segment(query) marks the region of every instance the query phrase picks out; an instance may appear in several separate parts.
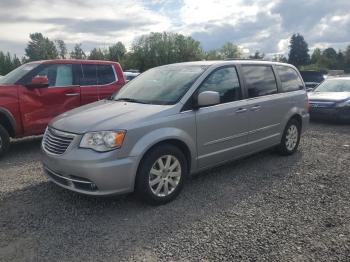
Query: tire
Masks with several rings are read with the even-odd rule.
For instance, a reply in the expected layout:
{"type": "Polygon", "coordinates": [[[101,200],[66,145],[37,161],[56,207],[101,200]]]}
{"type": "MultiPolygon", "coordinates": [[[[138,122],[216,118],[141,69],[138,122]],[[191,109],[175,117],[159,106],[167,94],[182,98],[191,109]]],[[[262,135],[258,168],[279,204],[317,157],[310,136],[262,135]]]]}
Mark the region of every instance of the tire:
{"type": "Polygon", "coordinates": [[[10,144],[10,137],[8,132],[1,124],[0,126],[0,156],[1,158],[4,154],[5,155],[9,148],[10,144]]]}
{"type": "Polygon", "coordinates": [[[170,144],[164,144],[154,148],[147,152],[144,158],[141,162],[137,174],[135,188],[136,186],[136,192],[140,199],[152,205],[160,205],[165,204],[175,199],[179,194],[183,187],[185,179],[187,176],[188,165],[184,154],[179,148],[170,144]]]}
{"type": "Polygon", "coordinates": [[[277,149],[280,154],[286,156],[294,154],[298,147],[300,141],[301,133],[301,126],[300,122],[295,119],[291,119],[287,124],[284,131],[280,144],[277,149]]]}

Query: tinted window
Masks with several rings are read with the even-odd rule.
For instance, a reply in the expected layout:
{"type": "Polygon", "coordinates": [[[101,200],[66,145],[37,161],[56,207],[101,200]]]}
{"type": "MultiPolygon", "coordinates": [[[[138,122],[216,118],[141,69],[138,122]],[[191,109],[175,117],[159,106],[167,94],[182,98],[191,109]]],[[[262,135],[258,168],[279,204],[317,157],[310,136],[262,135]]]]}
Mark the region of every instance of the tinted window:
{"type": "Polygon", "coordinates": [[[323,73],[319,72],[311,71],[300,71],[301,75],[305,83],[306,82],[312,82],[319,83],[323,81],[324,81],[325,78],[323,73]]]}
{"type": "Polygon", "coordinates": [[[62,64],[58,64],[60,65],[49,65],[44,67],[37,75],[43,76],[47,76],[47,77],[49,81],[49,87],[59,87],[72,86],[73,84],[73,76],[72,65],[62,64]]]}
{"type": "Polygon", "coordinates": [[[102,85],[111,83],[116,81],[114,71],[111,65],[97,65],[97,80],[99,85],[102,85]]]}
{"type": "Polygon", "coordinates": [[[285,66],[276,66],[278,74],[282,83],[282,91],[284,92],[288,92],[293,91],[300,90],[301,87],[303,87],[303,84],[295,70],[289,67],[285,66]]]}
{"type": "Polygon", "coordinates": [[[248,92],[249,99],[250,98],[256,97],[273,94],[277,93],[277,86],[274,74],[271,66],[262,66],[258,65],[254,66],[246,65],[242,67],[243,73],[246,81],[246,85],[248,92]]]}
{"type": "Polygon", "coordinates": [[[241,99],[241,90],[236,70],[234,67],[228,67],[226,68],[218,69],[209,76],[202,84],[199,90],[199,93],[205,91],[217,91],[220,95],[220,102],[225,103],[235,101],[241,99]]]}
{"type": "Polygon", "coordinates": [[[83,77],[80,82],[80,85],[84,86],[91,85],[97,85],[97,74],[96,65],[87,64],[83,64],[82,67],[83,73],[83,77]]]}

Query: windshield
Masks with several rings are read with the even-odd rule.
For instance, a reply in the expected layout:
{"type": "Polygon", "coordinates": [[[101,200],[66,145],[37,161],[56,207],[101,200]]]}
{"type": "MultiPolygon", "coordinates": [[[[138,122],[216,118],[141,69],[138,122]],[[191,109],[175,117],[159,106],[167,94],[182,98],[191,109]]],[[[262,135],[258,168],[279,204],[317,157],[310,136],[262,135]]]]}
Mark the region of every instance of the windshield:
{"type": "Polygon", "coordinates": [[[348,79],[339,79],[335,80],[327,80],[319,85],[314,91],[317,92],[350,92],[350,80],[348,79]]]}
{"type": "Polygon", "coordinates": [[[152,104],[161,104],[168,105],[177,103],[185,94],[200,75],[206,70],[207,66],[193,65],[170,65],[151,69],[140,75],[124,86],[113,98],[115,100],[127,100],[131,102],[147,103],[152,104]]]}
{"type": "Polygon", "coordinates": [[[28,63],[30,64],[25,64],[15,69],[6,75],[1,78],[0,79],[0,84],[14,84],[24,76],[30,71],[39,65],[41,63],[28,63]]]}

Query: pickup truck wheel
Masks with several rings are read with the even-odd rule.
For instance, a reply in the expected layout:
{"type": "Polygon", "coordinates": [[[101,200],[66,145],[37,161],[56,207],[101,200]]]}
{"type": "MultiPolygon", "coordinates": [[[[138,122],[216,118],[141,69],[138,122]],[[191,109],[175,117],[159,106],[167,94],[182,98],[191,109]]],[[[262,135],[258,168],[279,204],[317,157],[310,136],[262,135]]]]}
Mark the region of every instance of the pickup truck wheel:
{"type": "Polygon", "coordinates": [[[4,155],[8,150],[10,145],[10,138],[8,133],[6,129],[1,125],[0,126],[0,157],[4,155]]]}
{"type": "Polygon", "coordinates": [[[173,200],[180,192],[183,186],[185,178],[187,175],[187,161],[182,151],[175,146],[169,144],[165,144],[156,147],[146,154],[145,158],[141,162],[138,172],[136,182],[136,191],[140,198],[150,204],[155,205],[159,205],[167,203],[173,200]]]}
{"type": "Polygon", "coordinates": [[[301,133],[301,127],[299,122],[295,119],[291,119],[287,124],[284,131],[278,150],[281,155],[292,155],[297,149],[300,141],[301,133]]]}

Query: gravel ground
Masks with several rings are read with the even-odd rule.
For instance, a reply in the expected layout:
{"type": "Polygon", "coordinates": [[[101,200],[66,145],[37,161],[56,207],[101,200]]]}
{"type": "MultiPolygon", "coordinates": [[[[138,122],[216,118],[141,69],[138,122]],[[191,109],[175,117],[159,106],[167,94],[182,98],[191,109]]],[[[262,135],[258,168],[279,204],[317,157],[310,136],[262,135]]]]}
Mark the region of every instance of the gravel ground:
{"type": "Polygon", "coordinates": [[[140,203],[133,195],[108,198],[92,198],[75,194],[49,183],[42,173],[40,163],[40,137],[15,141],[9,155],[0,160],[0,261],[126,261],[130,260],[145,261],[255,261],[350,261],[350,126],[313,123],[303,138],[298,152],[290,157],[281,157],[269,151],[258,154],[197,175],[188,181],[182,193],[177,200],[164,206],[152,207],[140,203]]]}

